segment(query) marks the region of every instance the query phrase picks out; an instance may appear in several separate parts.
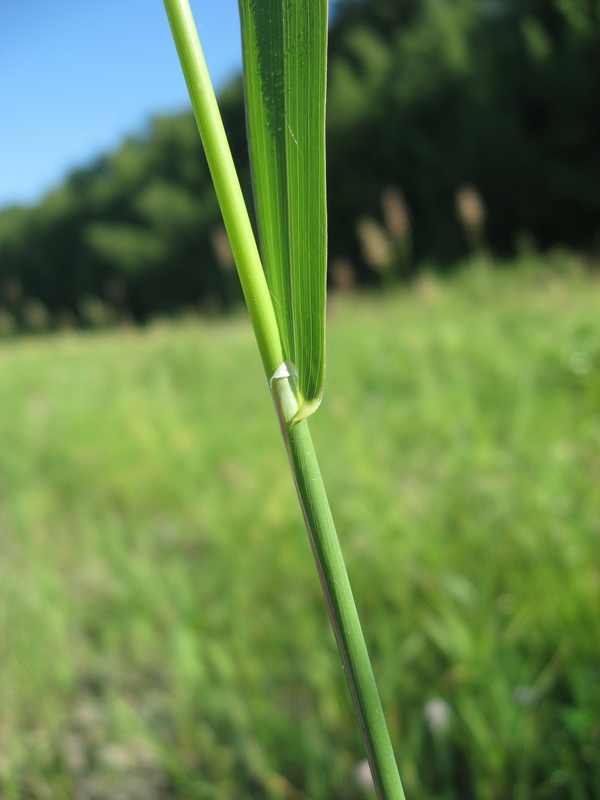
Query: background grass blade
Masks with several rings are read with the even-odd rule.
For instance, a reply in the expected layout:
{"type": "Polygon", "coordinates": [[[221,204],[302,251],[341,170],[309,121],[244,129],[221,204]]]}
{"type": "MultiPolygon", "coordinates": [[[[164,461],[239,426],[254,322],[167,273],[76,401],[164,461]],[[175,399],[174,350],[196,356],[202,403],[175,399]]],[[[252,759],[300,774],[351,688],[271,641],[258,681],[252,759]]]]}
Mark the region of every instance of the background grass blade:
{"type": "Polygon", "coordinates": [[[326,230],[325,151],[325,117],[327,0],[240,0],[247,115],[255,197],[263,262],[272,296],[285,355],[298,369],[299,418],[307,416],[319,405],[323,390],[325,358],[326,230]]]}

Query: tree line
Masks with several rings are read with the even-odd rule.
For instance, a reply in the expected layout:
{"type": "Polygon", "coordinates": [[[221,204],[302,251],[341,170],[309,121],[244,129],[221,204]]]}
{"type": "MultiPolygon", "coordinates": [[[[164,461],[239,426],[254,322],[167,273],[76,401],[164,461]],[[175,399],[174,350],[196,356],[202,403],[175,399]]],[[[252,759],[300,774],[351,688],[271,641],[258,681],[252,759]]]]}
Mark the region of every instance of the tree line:
{"type": "MultiPolygon", "coordinates": [[[[424,262],[446,270],[474,247],[504,256],[514,251],[523,235],[543,250],[558,244],[588,252],[598,248],[600,209],[600,1],[590,0],[347,0],[338,6],[330,28],[328,114],[328,200],[331,279],[343,285],[381,281],[393,271],[410,277],[424,262]]],[[[239,301],[239,292],[207,167],[191,111],[152,119],[144,135],[127,139],[117,150],[68,175],[64,183],[32,207],[13,206],[0,211],[0,330],[67,324],[95,325],[118,318],[142,320],[188,307],[227,310],[239,301]]],[[[238,78],[221,93],[220,105],[245,193],[251,199],[242,87],[238,78]]]]}

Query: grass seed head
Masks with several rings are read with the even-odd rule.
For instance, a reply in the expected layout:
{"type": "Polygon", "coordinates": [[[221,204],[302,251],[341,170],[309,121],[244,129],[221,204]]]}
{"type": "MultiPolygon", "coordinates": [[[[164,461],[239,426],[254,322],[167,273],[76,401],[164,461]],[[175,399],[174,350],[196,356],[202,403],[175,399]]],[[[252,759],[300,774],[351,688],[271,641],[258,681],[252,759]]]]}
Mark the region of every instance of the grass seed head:
{"type": "Polygon", "coordinates": [[[344,257],[337,257],[331,263],[329,269],[332,281],[336,289],[347,292],[352,290],[355,285],[355,273],[353,265],[351,261],[344,257]]]}
{"type": "Polygon", "coordinates": [[[220,269],[225,272],[231,272],[235,270],[235,266],[234,259],[229,240],[224,227],[220,226],[213,229],[210,234],[211,242],[217,263],[220,269]]]}
{"type": "Polygon", "coordinates": [[[362,217],[357,224],[357,233],[361,246],[363,257],[368,266],[378,272],[383,272],[390,268],[393,256],[392,247],[389,237],[385,229],[375,219],[368,217],[362,217]]]}
{"type": "Polygon", "coordinates": [[[411,222],[410,213],[406,201],[402,192],[395,188],[391,187],[385,190],[382,194],[382,207],[385,224],[388,231],[398,244],[405,243],[410,234],[411,222]]]}
{"type": "Polygon", "coordinates": [[[486,217],[486,210],[482,199],[479,193],[473,186],[466,185],[459,188],[456,193],[456,212],[470,246],[475,247],[481,246],[483,240],[486,217]]]}

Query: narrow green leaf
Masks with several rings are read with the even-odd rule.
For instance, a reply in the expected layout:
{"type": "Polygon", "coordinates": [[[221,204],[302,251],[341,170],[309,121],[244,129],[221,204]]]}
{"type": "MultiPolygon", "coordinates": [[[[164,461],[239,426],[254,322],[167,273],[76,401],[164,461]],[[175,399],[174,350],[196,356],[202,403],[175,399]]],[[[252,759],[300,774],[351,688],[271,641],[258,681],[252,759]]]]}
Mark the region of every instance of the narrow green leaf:
{"type": "Polygon", "coordinates": [[[295,419],[306,417],[318,407],[323,391],[325,363],[326,235],[325,146],[325,108],[327,21],[327,0],[239,0],[242,29],[246,102],[251,160],[262,257],[272,297],[285,356],[297,368],[300,409],[295,419]]]}

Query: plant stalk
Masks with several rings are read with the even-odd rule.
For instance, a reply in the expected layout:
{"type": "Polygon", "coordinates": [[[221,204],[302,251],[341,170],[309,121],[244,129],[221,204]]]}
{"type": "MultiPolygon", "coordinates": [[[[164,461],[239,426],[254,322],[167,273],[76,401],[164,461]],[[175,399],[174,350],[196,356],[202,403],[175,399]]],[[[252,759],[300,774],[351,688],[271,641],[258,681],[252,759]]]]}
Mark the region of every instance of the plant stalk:
{"type": "Polygon", "coordinates": [[[284,360],[282,347],[274,310],[253,231],[208,71],[188,0],[163,0],[209,167],[245,298],[267,377],[271,378],[284,360]]]}
{"type": "Polygon", "coordinates": [[[292,472],[322,587],[366,749],[375,789],[379,800],[404,800],[405,797],[355,603],[343,557],[307,421],[303,420],[297,424],[285,426],[284,435],[292,472]]]}
{"type": "Polygon", "coordinates": [[[258,250],[189,5],[187,0],[163,0],[180,60],[204,148],[267,377],[275,403],[297,491],[335,634],[366,747],[376,792],[380,800],[404,800],[404,795],[371,666],[322,478],[306,419],[294,425],[291,421],[298,410],[293,365],[285,363],[271,296],[267,285],[258,250]]]}

